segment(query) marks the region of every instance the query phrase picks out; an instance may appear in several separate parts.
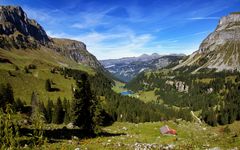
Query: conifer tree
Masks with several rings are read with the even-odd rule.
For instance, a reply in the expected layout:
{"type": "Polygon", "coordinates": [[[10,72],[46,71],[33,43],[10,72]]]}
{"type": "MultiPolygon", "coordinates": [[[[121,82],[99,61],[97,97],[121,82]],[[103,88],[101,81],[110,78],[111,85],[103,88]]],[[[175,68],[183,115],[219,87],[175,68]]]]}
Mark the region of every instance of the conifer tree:
{"type": "Polygon", "coordinates": [[[64,123],[66,123],[66,124],[70,122],[70,112],[71,108],[70,110],[70,104],[69,99],[68,101],[65,97],[63,102],[64,116],[64,123]]]}
{"type": "Polygon", "coordinates": [[[97,103],[98,103],[96,98],[92,93],[91,91],[89,82],[86,75],[83,74],[80,81],[77,82],[77,88],[75,91],[72,106],[72,112],[73,118],[72,120],[75,125],[78,126],[87,131],[90,133],[94,133],[95,130],[97,126],[96,112],[97,103]]]}
{"type": "Polygon", "coordinates": [[[8,104],[12,105],[14,102],[14,98],[12,86],[8,83],[9,84],[3,85],[3,83],[0,87],[0,107],[3,108],[4,112],[7,104],[8,104]]]}
{"type": "Polygon", "coordinates": [[[64,119],[64,113],[61,98],[60,100],[60,96],[57,100],[57,102],[54,108],[54,114],[53,123],[59,124],[63,123],[64,119]]]}
{"type": "Polygon", "coordinates": [[[16,111],[20,111],[21,112],[23,110],[24,104],[19,97],[15,102],[15,107],[16,111]]]}
{"type": "Polygon", "coordinates": [[[40,102],[39,105],[39,110],[40,112],[43,116],[43,121],[46,121],[48,117],[47,109],[46,108],[43,102],[40,102]]]}
{"type": "Polygon", "coordinates": [[[53,104],[52,100],[49,99],[47,105],[46,112],[47,110],[47,115],[46,119],[47,123],[51,123],[52,122],[53,114],[53,104]]]}
{"type": "Polygon", "coordinates": [[[34,90],[32,93],[31,99],[31,103],[32,107],[35,107],[39,105],[39,102],[37,94],[34,90]]]}
{"type": "Polygon", "coordinates": [[[50,79],[47,79],[45,83],[45,87],[46,91],[50,92],[51,90],[51,83],[50,79]]]}

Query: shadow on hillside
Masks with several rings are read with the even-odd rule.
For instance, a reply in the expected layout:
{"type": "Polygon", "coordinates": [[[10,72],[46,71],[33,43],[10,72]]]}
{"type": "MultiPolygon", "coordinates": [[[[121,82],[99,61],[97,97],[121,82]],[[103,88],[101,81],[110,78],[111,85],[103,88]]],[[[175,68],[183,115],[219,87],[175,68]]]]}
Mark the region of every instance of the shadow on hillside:
{"type": "MultiPolygon", "coordinates": [[[[126,135],[123,133],[114,133],[102,132],[96,135],[97,134],[91,134],[88,132],[81,129],[71,129],[63,128],[61,129],[56,129],[48,130],[44,130],[44,137],[48,138],[49,140],[53,142],[59,140],[70,140],[77,137],[77,138],[81,139],[86,138],[92,138],[101,136],[102,137],[108,137],[115,136],[126,135]]],[[[20,135],[23,136],[31,136],[29,135],[33,134],[33,129],[23,128],[21,128],[20,131],[20,135]]]]}

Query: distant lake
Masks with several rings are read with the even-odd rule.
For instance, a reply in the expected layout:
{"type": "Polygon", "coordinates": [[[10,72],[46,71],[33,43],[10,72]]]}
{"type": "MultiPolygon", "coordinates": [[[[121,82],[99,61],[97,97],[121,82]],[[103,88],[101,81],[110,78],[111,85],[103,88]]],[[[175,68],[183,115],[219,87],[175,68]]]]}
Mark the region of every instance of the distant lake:
{"type": "Polygon", "coordinates": [[[122,93],[120,94],[125,96],[133,94],[133,92],[131,91],[125,91],[121,92],[122,93]]]}

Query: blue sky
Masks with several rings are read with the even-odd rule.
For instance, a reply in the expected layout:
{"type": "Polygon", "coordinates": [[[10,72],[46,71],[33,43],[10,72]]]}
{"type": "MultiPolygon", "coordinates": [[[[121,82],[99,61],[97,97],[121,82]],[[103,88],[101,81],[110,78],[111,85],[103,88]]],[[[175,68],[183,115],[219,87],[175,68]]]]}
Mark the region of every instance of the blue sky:
{"type": "Polygon", "coordinates": [[[37,20],[44,28],[48,34],[53,37],[69,38],[81,41],[87,44],[88,51],[95,55],[98,59],[116,58],[134,56],[138,56],[144,53],[150,54],[155,53],[163,54],[180,53],[190,54],[197,49],[204,38],[215,29],[220,18],[234,11],[240,11],[240,0],[171,0],[167,1],[161,0],[0,0],[0,4],[5,5],[20,5],[27,13],[28,17],[37,20]]]}

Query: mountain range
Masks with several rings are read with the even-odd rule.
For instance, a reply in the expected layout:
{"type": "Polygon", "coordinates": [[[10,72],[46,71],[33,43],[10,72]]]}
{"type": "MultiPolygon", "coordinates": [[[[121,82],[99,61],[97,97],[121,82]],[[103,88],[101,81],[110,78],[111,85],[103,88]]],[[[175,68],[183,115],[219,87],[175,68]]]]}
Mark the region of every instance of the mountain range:
{"type": "Polygon", "coordinates": [[[131,80],[135,77],[140,73],[147,70],[153,70],[160,69],[167,66],[172,63],[176,63],[184,57],[186,55],[180,54],[162,55],[156,54],[158,53],[154,53],[150,55],[146,54],[144,54],[138,57],[127,57],[118,59],[114,59],[102,60],[100,61],[105,68],[117,78],[121,80],[122,81],[127,82],[131,80]]]}

